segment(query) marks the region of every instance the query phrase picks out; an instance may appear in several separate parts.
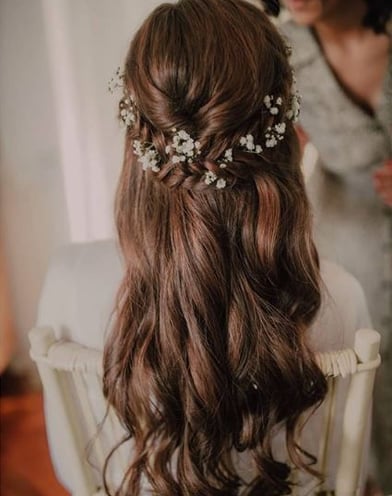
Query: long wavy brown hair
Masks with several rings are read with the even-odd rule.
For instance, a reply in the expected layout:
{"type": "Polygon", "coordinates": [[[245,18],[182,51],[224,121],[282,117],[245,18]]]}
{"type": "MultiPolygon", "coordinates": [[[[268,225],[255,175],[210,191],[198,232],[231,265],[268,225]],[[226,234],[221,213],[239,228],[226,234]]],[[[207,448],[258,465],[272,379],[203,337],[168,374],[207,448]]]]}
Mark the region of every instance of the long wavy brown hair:
{"type": "Polygon", "coordinates": [[[104,350],[104,393],[134,441],[133,457],[117,494],[139,495],[144,480],[158,496],[229,496],[241,493],[267,496],[291,493],[290,464],[311,472],[312,457],[297,445],[300,416],[323,399],[327,385],[308,346],[307,332],[320,306],[318,258],[312,241],[310,213],[299,163],[299,148],[293,124],[287,120],[286,138],[273,148],[266,148],[262,155],[246,152],[237,146],[241,136],[251,133],[260,144],[273,118],[263,105],[265,95],[281,95],[283,116],[290,102],[292,75],[283,41],[265,14],[243,0],[181,0],[174,4],[162,4],[147,18],[132,41],[125,65],[125,84],[137,107],[136,124],[127,131],[124,162],[117,193],[116,210],[117,230],[127,270],[119,290],[115,321],[104,350]],[[172,138],[173,128],[185,130],[201,143],[202,154],[193,162],[172,163],[164,150],[172,138]],[[153,144],[161,156],[166,158],[158,172],[144,171],[132,148],[135,138],[153,144]],[[206,171],[220,172],[217,160],[227,148],[233,148],[233,162],[226,164],[227,187],[220,190],[202,181],[206,171]],[[253,463],[254,477],[251,482],[242,480],[233,463],[232,453],[247,451],[253,463]],[[275,460],[272,447],[276,430],[285,429],[288,463],[275,460]]]}

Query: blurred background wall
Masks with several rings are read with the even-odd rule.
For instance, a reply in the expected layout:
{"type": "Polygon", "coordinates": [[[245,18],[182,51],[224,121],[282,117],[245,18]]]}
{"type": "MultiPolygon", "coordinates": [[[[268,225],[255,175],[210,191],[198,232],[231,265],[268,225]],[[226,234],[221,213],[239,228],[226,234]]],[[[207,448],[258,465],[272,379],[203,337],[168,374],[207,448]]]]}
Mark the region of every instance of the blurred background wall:
{"type": "Polygon", "coordinates": [[[130,39],[141,20],[160,0],[0,0],[0,242],[3,247],[12,310],[17,336],[17,350],[12,364],[14,369],[30,372],[34,369],[28,358],[27,332],[34,324],[38,298],[50,256],[57,247],[66,243],[107,238],[113,234],[112,213],[113,192],[121,164],[122,129],[116,120],[116,97],[107,92],[107,84],[117,67],[121,65],[130,39]]]}

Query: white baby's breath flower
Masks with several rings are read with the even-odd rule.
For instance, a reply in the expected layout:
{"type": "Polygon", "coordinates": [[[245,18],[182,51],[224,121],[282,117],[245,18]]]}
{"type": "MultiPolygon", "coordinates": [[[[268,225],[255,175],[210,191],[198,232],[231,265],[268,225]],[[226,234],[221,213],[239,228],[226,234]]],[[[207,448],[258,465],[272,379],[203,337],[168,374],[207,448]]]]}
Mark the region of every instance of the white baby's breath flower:
{"type": "Polygon", "coordinates": [[[253,135],[249,134],[247,135],[246,136],[246,146],[247,150],[252,151],[255,149],[254,140],[254,139],[253,135]]]}
{"type": "Polygon", "coordinates": [[[273,96],[271,95],[266,95],[264,98],[264,104],[268,110],[271,106],[271,101],[273,100],[273,96]]]}
{"type": "Polygon", "coordinates": [[[278,134],[284,134],[286,130],[286,124],[287,123],[283,122],[275,125],[274,128],[278,134]]]}
{"type": "Polygon", "coordinates": [[[190,135],[185,131],[184,130],[180,130],[178,133],[178,137],[182,140],[186,140],[190,139],[190,135]]]}
{"type": "Polygon", "coordinates": [[[182,145],[182,152],[189,156],[192,156],[194,152],[194,144],[193,140],[189,140],[182,145]]]}
{"type": "Polygon", "coordinates": [[[279,111],[278,107],[274,106],[275,107],[271,107],[269,110],[271,115],[277,115],[279,111]]]}
{"type": "Polygon", "coordinates": [[[110,80],[108,84],[108,88],[111,93],[114,93],[115,90],[123,87],[123,75],[121,71],[120,67],[118,67],[115,73],[115,74],[110,80]]]}
{"type": "Polygon", "coordinates": [[[136,121],[136,117],[134,113],[133,112],[129,110],[123,119],[125,125],[128,127],[132,126],[135,122],[136,121]]]}
{"type": "Polygon", "coordinates": [[[223,162],[219,164],[219,167],[222,169],[227,168],[227,164],[224,162],[223,162]]]}
{"type": "Polygon", "coordinates": [[[244,137],[240,138],[240,146],[246,149],[244,150],[251,153],[261,153],[262,149],[261,145],[257,144],[255,144],[254,140],[254,136],[250,134],[249,134],[244,137]]]}
{"type": "Polygon", "coordinates": [[[134,140],[133,144],[133,148],[136,155],[140,156],[142,153],[142,146],[140,141],[138,140],[134,140]]]}
{"type": "Polygon", "coordinates": [[[139,156],[138,160],[142,165],[144,171],[150,168],[157,173],[160,169],[159,165],[160,159],[158,152],[152,144],[145,144],[138,140],[133,140],[133,148],[135,155],[139,156]]]}
{"type": "Polygon", "coordinates": [[[176,132],[173,138],[171,147],[174,149],[181,158],[181,159],[177,161],[185,161],[188,157],[188,162],[196,158],[200,153],[200,142],[195,142],[193,138],[184,130],[179,130],[181,131],[176,132]]]}
{"type": "Polygon", "coordinates": [[[213,184],[217,179],[217,175],[212,171],[207,171],[205,174],[204,182],[209,185],[213,184]]]}
{"type": "Polygon", "coordinates": [[[226,180],[221,178],[217,180],[216,187],[217,189],[221,189],[225,188],[226,184],[226,180]]]}
{"type": "Polygon", "coordinates": [[[120,110],[119,114],[121,119],[126,126],[129,127],[133,125],[136,121],[136,117],[134,104],[131,98],[126,98],[125,100],[120,103],[120,110]]]}
{"type": "Polygon", "coordinates": [[[277,97],[276,102],[276,104],[280,106],[281,104],[282,106],[283,100],[282,102],[282,97],[278,96],[280,97],[277,97]]]}
{"type": "Polygon", "coordinates": [[[267,148],[271,148],[275,147],[278,143],[278,142],[275,136],[271,136],[271,137],[266,139],[266,143],[265,143],[267,148]]]}
{"type": "Polygon", "coordinates": [[[287,110],[286,115],[287,119],[294,121],[292,122],[297,122],[299,117],[301,99],[298,91],[296,85],[296,78],[294,72],[293,73],[293,82],[292,86],[291,95],[290,108],[287,110]]]}
{"type": "Polygon", "coordinates": [[[300,98],[299,94],[294,94],[292,98],[292,118],[293,122],[297,122],[300,112],[300,98]]]}
{"type": "Polygon", "coordinates": [[[232,148],[228,149],[227,149],[224,154],[224,159],[227,161],[232,162],[233,160],[233,153],[232,148]]]}

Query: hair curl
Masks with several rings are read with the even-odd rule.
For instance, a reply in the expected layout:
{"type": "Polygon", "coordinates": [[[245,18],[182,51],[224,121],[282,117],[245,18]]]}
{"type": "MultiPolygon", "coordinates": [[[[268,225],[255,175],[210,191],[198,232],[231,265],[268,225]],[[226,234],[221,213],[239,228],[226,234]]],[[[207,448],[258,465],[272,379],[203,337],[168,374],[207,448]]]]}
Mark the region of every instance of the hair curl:
{"type": "Polygon", "coordinates": [[[124,162],[116,198],[117,230],[127,269],[119,291],[115,323],[106,343],[104,353],[104,393],[134,441],[133,458],[117,494],[139,495],[144,477],[158,496],[235,496],[243,486],[247,495],[277,495],[290,493],[290,466],[273,458],[272,441],[277,428],[285,429],[288,454],[293,465],[309,471],[312,458],[297,445],[300,415],[323,400],[327,384],[307,344],[307,331],[320,306],[318,258],[311,238],[310,215],[299,163],[299,148],[293,124],[288,122],[284,141],[261,156],[235,149],[239,137],[249,132],[261,141],[272,116],[262,111],[264,95],[277,94],[289,102],[292,80],[284,43],[266,15],[243,0],[181,0],[175,4],[162,4],[148,17],[133,39],[126,61],[125,80],[139,111],[136,124],[126,134],[124,162]],[[150,142],[163,154],[173,127],[186,130],[203,144],[200,161],[190,164],[163,163],[159,172],[143,171],[131,148],[135,138],[150,142]],[[217,157],[228,147],[233,147],[233,162],[226,167],[232,179],[229,188],[217,191],[200,180],[202,171],[215,169],[217,157]],[[231,457],[233,450],[250,452],[256,474],[251,482],[244,482],[234,468],[231,457]]]}

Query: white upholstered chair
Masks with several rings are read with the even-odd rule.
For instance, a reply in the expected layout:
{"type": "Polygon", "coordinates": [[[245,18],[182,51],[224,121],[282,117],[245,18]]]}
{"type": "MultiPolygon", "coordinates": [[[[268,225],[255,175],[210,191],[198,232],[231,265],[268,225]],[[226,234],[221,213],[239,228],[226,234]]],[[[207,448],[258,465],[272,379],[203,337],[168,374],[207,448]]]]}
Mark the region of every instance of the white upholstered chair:
{"type": "MultiPolygon", "coordinates": [[[[101,389],[102,365],[102,353],[68,341],[57,340],[51,328],[35,328],[30,332],[31,356],[37,365],[43,385],[46,402],[51,402],[52,408],[56,410],[55,427],[56,435],[61,437],[64,457],[72,468],[72,478],[73,496],[96,496],[105,494],[102,487],[102,472],[109,446],[122,439],[125,435],[113,411],[108,411],[101,389]],[[101,431],[98,425],[105,415],[106,411],[107,415],[101,431]],[[111,441],[105,443],[105,438],[111,441]]],[[[351,376],[344,412],[342,431],[342,439],[340,451],[335,491],[336,496],[356,496],[360,469],[364,452],[366,429],[371,408],[372,394],[375,372],[380,362],[379,350],[380,336],[375,330],[361,329],[356,332],[353,348],[316,355],[319,363],[329,382],[329,391],[323,408],[324,414],[323,427],[320,433],[318,468],[322,473],[328,456],[329,442],[334,425],[335,393],[335,384],[338,377],[351,376]]],[[[112,478],[109,483],[118,484],[126,468],[130,445],[125,445],[114,454],[110,465],[112,469],[108,471],[112,478]]]]}

